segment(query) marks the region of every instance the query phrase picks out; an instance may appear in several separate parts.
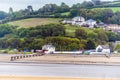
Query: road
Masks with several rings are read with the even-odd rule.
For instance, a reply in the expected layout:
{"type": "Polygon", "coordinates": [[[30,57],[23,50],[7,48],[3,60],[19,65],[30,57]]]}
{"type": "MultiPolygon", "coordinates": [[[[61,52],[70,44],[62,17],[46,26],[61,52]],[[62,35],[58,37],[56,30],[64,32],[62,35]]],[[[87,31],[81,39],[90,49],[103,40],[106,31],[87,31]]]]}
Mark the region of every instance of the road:
{"type": "Polygon", "coordinates": [[[10,76],[8,75],[25,76],[42,76],[55,77],[53,76],[58,77],[82,77],[97,78],[120,78],[120,66],[110,66],[94,65],[79,65],[63,64],[32,64],[16,63],[0,63],[0,75],[6,75],[10,76]]]}

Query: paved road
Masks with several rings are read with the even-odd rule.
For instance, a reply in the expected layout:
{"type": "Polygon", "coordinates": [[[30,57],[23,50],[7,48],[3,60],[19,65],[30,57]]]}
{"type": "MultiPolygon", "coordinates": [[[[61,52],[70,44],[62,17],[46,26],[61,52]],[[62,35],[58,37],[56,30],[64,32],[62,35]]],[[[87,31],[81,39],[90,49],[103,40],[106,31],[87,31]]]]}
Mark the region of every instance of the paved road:
{"type": "Polygon", "coordinates": [[[103,78],[120,78],[120,66],[104,66],[96,65],[98,66],[94,65],[73,65],[57,64],[24,64],[18,63],[20,64],[14,63],[0,63],[0,75],[16,75],[20,76],[18,75],[34,76],[49,76],[54,77],[52,76],[63,77],[96,77],[100,78],[98,77],[103,78]]]}

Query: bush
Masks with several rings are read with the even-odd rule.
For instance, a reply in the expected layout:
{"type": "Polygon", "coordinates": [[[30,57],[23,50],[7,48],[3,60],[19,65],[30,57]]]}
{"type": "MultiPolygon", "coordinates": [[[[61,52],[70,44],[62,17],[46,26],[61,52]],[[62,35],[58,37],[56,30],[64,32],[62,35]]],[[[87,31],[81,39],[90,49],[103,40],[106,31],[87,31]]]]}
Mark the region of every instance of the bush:
{"type": "Polygon", "coordinates": [[[10,54],[15,54],[20,53],[16,50],[11,50],[7,52],[10,54]]]}
{"type": "Polygon", "coordinates": [[[2,50],[2,53],[8,53],[9,51],[7,48],[6,50],[2,50]]]}
{"type": "Polygon", "coordinates": [[[34,54],[31,52],[26,52],[23,54],[34,54]]]}

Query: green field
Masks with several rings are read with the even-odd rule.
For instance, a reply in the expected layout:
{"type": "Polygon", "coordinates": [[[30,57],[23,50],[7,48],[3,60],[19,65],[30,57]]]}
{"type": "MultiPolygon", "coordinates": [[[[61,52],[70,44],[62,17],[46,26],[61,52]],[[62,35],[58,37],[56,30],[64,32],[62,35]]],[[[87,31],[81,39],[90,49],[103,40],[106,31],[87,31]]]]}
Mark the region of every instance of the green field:
{"type": "Polygon", "coordinates": [[[63,16],[65,16],[63,15],[67,16],[71,13],[69,12],[65,12],[60,14],[63,16]]]}
{"type": "Polygon", "coordinates": [[[113,3],[109,3],[106,5],[115,4],[120,4],[120,2],[111,2],[113,3]]]}
{"type": "Polygon", "coordinates": [[[38,25],[41,25],[53,23],[60,23],[58,22],[62,19],[58,18],[31,18],[27,19],[24,19],[16,21],[10,22],[7,24],[14,25],[25,28],[34,27],[38,25]]]}
{"type": "MultiPolygon", "coordinates": [[[[59,18],[32,18],[28,19],[24,19],[16,21],[10,22],[7,24],[19,26],[19,28],[25,28],[34,27],[38,25],[42,25],[52,23],[61,23],[58,21],[62,20],[59,18]]],[[[66,36],[73,36],[74,38],[75,34],[75,30],[79,28],[78,26],[72,26],[68,24],[69,25],[65,25],[66,31],[66,36]]]]}
{"type": "Polygon", "coordinates": [[[65,25],[66,31],[66,36],[70,36],[74,37],[75,36],[75,32],[77,28],[78,30],[80,27],[79,26],[75,26],[65,25]]]}
{"type": "Polygon", "coordinates": [[[110,9],[114,11],[112,12],[115,12],[120,11],[120,7],[106,7],[104,8],[92,8],[95,9],[110,9]]]}

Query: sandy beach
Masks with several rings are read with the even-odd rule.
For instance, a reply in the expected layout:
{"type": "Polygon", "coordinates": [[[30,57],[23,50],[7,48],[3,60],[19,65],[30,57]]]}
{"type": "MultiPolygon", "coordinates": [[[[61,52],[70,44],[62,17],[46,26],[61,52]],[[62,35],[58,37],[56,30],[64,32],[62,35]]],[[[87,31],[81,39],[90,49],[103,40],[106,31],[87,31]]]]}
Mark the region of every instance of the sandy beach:
{"type": "MultiPolygon", "coordinates": [[[[10,57],[15,55],[4,54],[4,55],[1,54],[0,58],[0,62],[12,62],[10,63],[15,62],[25,63],[23,62],[27,63],[25,62],[34,63],[53,63],[57,64],[55,63],[60,64],[97,64],[112,65],[120,65],[120,56],[116,55],[112,55],[111,57],[107,57],[104,55],[75,55],[71,54],[73,55],[69,54],[48,54],[41,56],[33,57],[27,58],[17,59],[13,61],[10,61],[11,58],[10,57]]],[[[18,55],[19,57],[19,54],[15,54],[18,55]]]]}
{"type": "Polygon", "coordinates": [[[104,78],[66,78],[62,77],[64,78],[60,77],[37,77],[23,76],[0,76],[0,80],[120,80],[120,79],[117,79],[113,78],[115,79],[109,78],[110,79],[104,78]]]}
{"type": "Polygon", "coordinates": [[[90,55],[71,55],[57,54],[58,55],[54,54],[47,54],[47,55],[35,57],[20,59],[19,59],[12,62],[29,62],[33,63],[31,62],[35,63],[33,62],[38,63],[57,63],[62,64],[60,63],[69,64],[106,64],[109,65],[107,64],[112,65],[120,65],[120,57],[118,56],[112,56],[109,58],[103,55],[102,56],[100,55],[101,56],[96,55],[98,56],[90,55]]]}
{"type": "MultiPolygon", "coordinates": [[[[43,56],[34,57],[30,58],[26,58],[17,60],[14,61],[17,62],[37,62],[41,63],[43,62],[47,63],[49,62],[54,63],[52,62],[58,63],[62,63],[71,62],[72,64],[76,62],[77,63],[86,62],[90,63],[88,62],[92,62],[95,63],[93,62],[99,63],[103,62],[104,64],[109,63],[109,64],[112,63],[120,63],[120,58],[119,56],[113,57],[108,58],[104,56],[96,56],[98,57],[91,56],[87,56],[71,55],[45,55],[43,56]]],[[[19,76],[9,75],[11,76],[0,76],[0,80],[120,80],[120,79],[110,78],[74,78],[58,77],[42,77],[42,76],[40,77],[36,76],[38,77],[34,76],[21,76],[17,75],[19,76]]],[[[0,61],[4,61],[15,62],[13,61],[8,61],[10,60],[10,56],[1,56],[1,57],[0,61]]]]}

